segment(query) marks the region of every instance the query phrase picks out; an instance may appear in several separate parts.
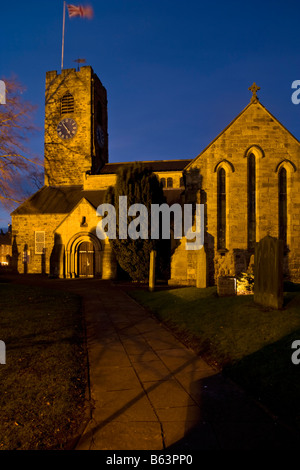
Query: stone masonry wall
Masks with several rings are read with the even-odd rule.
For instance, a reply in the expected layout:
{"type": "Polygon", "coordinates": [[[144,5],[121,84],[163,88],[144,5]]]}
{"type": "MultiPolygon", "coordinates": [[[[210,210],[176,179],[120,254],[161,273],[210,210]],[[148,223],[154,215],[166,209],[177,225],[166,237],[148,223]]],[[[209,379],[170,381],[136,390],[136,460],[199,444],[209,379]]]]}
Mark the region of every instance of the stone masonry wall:
{"type": "Polygon", "coordinates": [[[104,164],[108,159],[107,115],[107,106],[106,91],[99,79],[94,79],[92,67],[85,66],[78,71],[74,69],[65,69],[58,75],[56,71],[46,72],[45,125],[45,152],[44,156],[45,168],[45,185],[82,184],[82,175],[87,171],[96,170],[102,158],[104,164]],[[102,101],[103,114],[102,125],[105,137],[105,144],[101,154],[96,140],[96,115],[94,111],[96,99],[102,101]],[[77,124],[77,132],[73,138],[65,139],[60,138],[57,133],[57,125],[63,118],[73,118],[77,124]],[[61,114],[61,99],[67,91],[74,96],[74,112],[69,114],[61,114]]]}
{"type": "Polygon", "coordinates": [[[251,152],[255,155],[256,165],[256,242],[268,234],[274,237],[279,237],[278,210],[278,169],[282,164],[287,169],[288,203],[288,238],[287,242],[289,249],[285,273],[291,280],[300,281],[300,147],[298,142],[260,103],[256,102],[249,105],[192,163],[187,169],[187,195],[192,194],[193,188],[199,185],[201,189],[201,202],[205,203],[206,218],[206,244],[213,256],[214,262],[211,268],[214,272],[209,274],[216,280],[219,275],[234,275],[244,270],[250,259],[247,243],[247,157],[251,152]],[[226,249],[222,252],[217,250],[217,179],[218,171],[222,166],[226,172],[226,249]]]}
{"type": "Polygon", "coordinates": [[[35,273],[41,273],[50,274],[50,257],[54,242],[54,231],[58,224],[62,221],[65,216],[64,214],[45,214],[43,215],[24,215],[12,216],[12,252],[13,262],[19,273],[23,273],[26,272],[30,274],[35,273]],[[45,255],[35,253],[35,231],[45,231],[45,255]],[[28,263],[24,263],[23,256],[25,249],[29,255],[28,263]]]}

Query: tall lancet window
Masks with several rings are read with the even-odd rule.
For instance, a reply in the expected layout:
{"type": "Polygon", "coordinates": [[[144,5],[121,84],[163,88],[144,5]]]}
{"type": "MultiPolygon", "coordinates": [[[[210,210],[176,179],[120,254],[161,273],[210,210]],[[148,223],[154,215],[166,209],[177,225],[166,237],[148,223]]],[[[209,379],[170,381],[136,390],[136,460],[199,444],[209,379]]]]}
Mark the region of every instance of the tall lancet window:
{"type": "Polygon", "coordinates": [[[253,251],[255,247],[256,237],[256,173],[255,156],[251,153],[248,158],[248,250],[253,251]]]}
{"type": "Polygon", "coordinates": [[[217,187],[218,195],[217,193],[218,200],[217,205],[218,203],[217,212],[217,249],[226,249],[226,173],[223,167],[218,172],[218,189],[217,187]]]}
{"type": "Polygon", "coordinates": [[[287,172],[285,168],[281,168],[279,172],[279,238],[284,241],[284,246],[287,247],[287,172]]]}

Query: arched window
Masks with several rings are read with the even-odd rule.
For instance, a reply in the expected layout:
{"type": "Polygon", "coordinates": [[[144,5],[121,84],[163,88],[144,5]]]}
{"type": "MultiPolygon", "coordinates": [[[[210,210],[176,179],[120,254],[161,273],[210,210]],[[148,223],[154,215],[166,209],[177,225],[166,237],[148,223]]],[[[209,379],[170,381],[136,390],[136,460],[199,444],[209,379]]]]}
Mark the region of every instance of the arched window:
{"type": "Polygon", "coordinates": [[[74,99],[72,95],[68,92],[62,97],[61,102],[61,113],[62,115],[65,114],[73,113],[74,111],[74,99]]]}
{"type": "Polygon", "coordinates": [[[278,182],[279,188],[279,239],[283,240],[285,248],[287,245],[287,173],[286,168],[282,167],[279,172],[279,178],[278,182]]]}
{"type": "Polygon", "coordinates": [[[182,176],[180,179],[180,187],[184,187],[184,179],[182,176]]]}
{"type": "Polygon", "coordinates": [[[165,178],[161,178],[161,181],[160,179],[163,188],[167,187],[166,186],[166,179],[165,178]]]}
{"type": "Polygon", "coordinates": [[[226,249],[226,173],[224,168],[220,168],[218,172],[217,191],[217,199],[218,197],[217,206],[217,249],[226,249]]]}
{"type": "Polygon", "coordinates": [[[98,101],[97,106],[96,118],[99,125],[102,125],[103,121],[103,119],[102,106],[100,101],[98,101]]]}
{"type": "Polygon", "coordinates": [[[253,251],[255,247],[256,237],[256,168],[255,155],[251,153],[248,157],[248,250],[253,251]]]}
{"type": "Polygon", "coordinates": [[[173,186],[173,179],[171,178],[167,178],[167,186],[168,188],[172,188],[173,186]]]}

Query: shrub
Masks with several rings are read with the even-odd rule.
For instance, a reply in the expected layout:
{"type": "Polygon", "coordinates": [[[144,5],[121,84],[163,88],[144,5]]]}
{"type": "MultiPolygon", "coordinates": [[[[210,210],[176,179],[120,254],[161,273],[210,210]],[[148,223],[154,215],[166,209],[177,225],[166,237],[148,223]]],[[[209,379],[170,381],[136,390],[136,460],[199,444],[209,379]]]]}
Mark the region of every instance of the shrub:
{"type": "MultiPolygon", "coordinates": [[[[116,211],[116,221],[117,235],[116,239],[111,239],[110,242],[120,267],[127,272],[133,281],[147,282],[149,278],[149,270],[150,254],[153,249],[157,251],[158,266],[164,265],[163,260],[167,258],[169,252],[165,248],[166,244],[166,240],[151,240],[150,232],[151,228],[151,204],[161,204],[165,202],[165,199],[162,186],[156,175],[151,169],[140,163],[132,163],[131,165],[127,165],[118,172],[117,177],[116,185],[107,189],[105,200],[114,206],[116,211]],[[143,204],[148,209],[148,239],[143,239],[139,238],[134,240],[128,236],[126,239],[119,239],[118,235],[119,231],[119,196],[127,196],[127,201],[128,207],[136,203],[143,204]]],[[[127,216],[127,226],[136,218],[127,216]]]]}

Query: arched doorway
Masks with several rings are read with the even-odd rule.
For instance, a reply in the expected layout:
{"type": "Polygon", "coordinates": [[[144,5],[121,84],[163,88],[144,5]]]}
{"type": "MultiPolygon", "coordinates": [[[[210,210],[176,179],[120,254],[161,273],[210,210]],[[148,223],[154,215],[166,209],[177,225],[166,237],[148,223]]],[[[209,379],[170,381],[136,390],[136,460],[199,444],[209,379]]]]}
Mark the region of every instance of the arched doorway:
{"type": "Polygon", "coordinates": [[[92,232],[88,233],[78,233],[72,236],[72,237],[66,245],[65,256],[65,272],[67,278],[88,277],[102,277],[102,263],[103,249],[100,241],[92,232]]]}
{"type": "Polygon", "coordinates": [[[94,246],[92,242],[84,241],[79,245],[78,250],[78,273],[79,277],[94,277],[95,271],[94,266],[95,268],[95,251],[94,246]]]}

